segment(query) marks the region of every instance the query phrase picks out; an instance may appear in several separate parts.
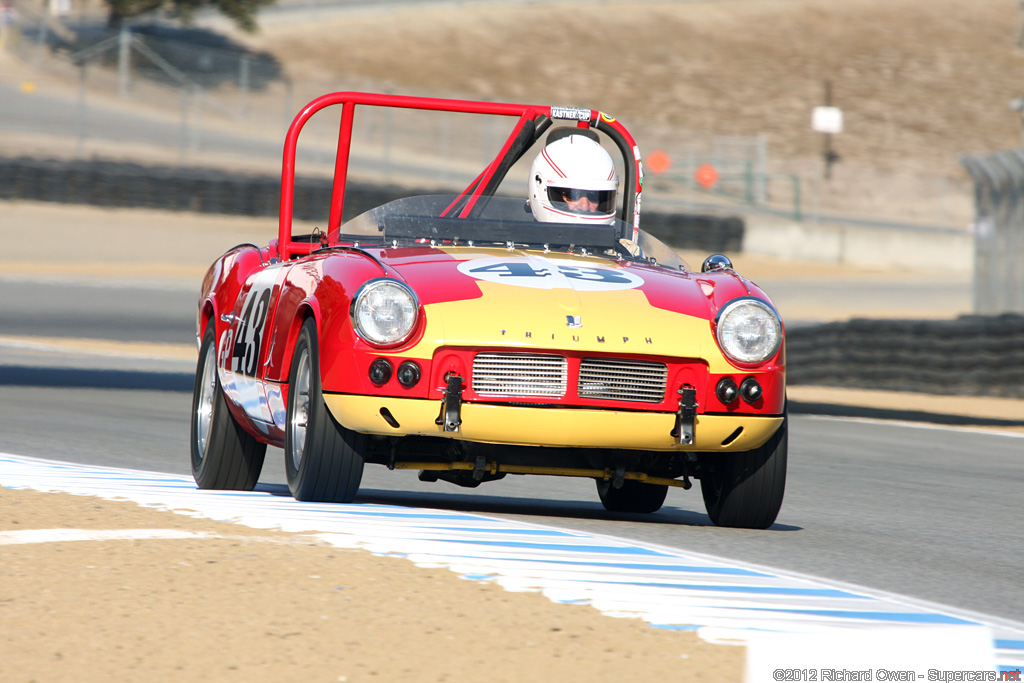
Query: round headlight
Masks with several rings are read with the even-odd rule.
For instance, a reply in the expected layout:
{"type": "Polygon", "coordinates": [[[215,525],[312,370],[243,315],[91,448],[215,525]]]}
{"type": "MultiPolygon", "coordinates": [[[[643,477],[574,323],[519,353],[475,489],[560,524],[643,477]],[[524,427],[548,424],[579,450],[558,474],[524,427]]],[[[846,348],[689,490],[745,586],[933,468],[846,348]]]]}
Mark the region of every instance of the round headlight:
{"type": "Polygon", "coordinates": [[[414,293],[404,284],[389,277],[368,281],[361,287],[353,301],[351,308],[351,317],[356,332],[365,340],[376,345],[385,346],[398,344],[406,340],[416,326],[419,306],[414,293]]]}
{"type": "Polygon", "coordinates": [[[731,359],[741,363],[752,364],[764,362],[776,354],[782,341],[782,324],[776,312],[766,303],[758,299],[748,298],[734,300],[723,307],[718,316],[716,331],[717,339],[722,350],[731,359]]]}

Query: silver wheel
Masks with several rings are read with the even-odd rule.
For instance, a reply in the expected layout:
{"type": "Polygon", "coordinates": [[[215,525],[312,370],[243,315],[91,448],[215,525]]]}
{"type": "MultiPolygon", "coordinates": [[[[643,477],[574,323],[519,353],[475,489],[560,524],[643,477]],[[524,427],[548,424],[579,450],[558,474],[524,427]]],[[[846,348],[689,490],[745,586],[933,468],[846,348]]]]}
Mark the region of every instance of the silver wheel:
{"type": "Polygon", "coordinates": [[[232,416],[220,383],[216,362],[216,339],[214,323],[209,321],[201,342],[195,377],[189,441],[192,472],[198,487],[206,489],[252,490],[257,484],[264,460],[266,447],[251,434],[232,416]]]}
{"type": "Polygon", "coordinates": [[[290,452],[293,467],[298,471],[306,443],[306,432],[308,423],[310,407],[310,360],[308,347],[303,347],[301,351],[296,370],[295,384],[292,390],[296,392],[294,399],[294,406],[289,425],[292,446],[290,452]]]}
{"type": "Polygon", "coordinates": [[[327,502],[352,502],[359,488],[364,464],[363,452],[366,447],[366,437],[345,428],[332,417],[324,400],[321,381],[316,320],[310,318],[304,321],[296,342],[290,368],[285,437],[285,469],[290,491],[297,500],[327,502]]]}
{"type": "Polygon", "coordinates": [[[200,378],[199,392],[196,400],[195,413],[196,427],[195,442],[196,450],[200,460],[205,457],[211,426],[213,411],[213,405],[217,381],[215,359],[215,354],[207,351],[200,378]]]}

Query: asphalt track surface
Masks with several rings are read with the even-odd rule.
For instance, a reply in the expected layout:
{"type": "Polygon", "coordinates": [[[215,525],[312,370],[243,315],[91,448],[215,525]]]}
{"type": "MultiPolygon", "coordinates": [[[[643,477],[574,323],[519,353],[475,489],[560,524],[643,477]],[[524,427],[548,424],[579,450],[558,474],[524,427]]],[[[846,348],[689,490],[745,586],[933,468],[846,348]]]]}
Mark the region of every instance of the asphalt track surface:
{"type": "MultiPolygon", "coordinates": [[[[438,508],[479,513],[674,547],[866,586],[1017,621],[1024,615],[1020,548],[1024,546],[1021,529],[1022,440],[1016,437],[794,415],[792,419],[789,480],[785,503],[777,523],[766,532],[714,528],[704,512],[698,490],[671,492],[664,510],[649,516],[612,514],[601,509],[592,483],[586,480],[514,477],[473,490],[419,482],[412,472],[390,472],[379,466],[368,466],[357,502],[438,508]]],[[[72,462],[188,474],[188,415],[191,398],[186,392],[11,386],[0,386],[0,451],[72,462]]],[[[261,483],[285,484],[280,449],[270,449],[261,483]]]]}
{"type": "MultiPolygon", "coordinates": [[[[412,472],[390,472],[379,466],[367,467],[358,501],[475,512],[674,547],[852,583],[1016,621],[1024,621],[1024,565],[1021,560],[1024,537],[1024,438],[1008,434],[796,415],[792,417],[789,477],[785,503],[776,524],[766,532],[714,528],[705,513],[698,489],[671,491],[664,510],[649,516],[610,514],[602,509],[591,481],[515,476],[474,489],[419,482],[412,472]]],[[[15,363],[8,352],[0,355],[0,451],[81,463],[188,474],[189,365],[179,362],[157,367],[145,360],[119,359],[120,369],[67,367],[46,356],[19,356],[15,363]]],[[[94,318],[112,339],[141,341],[190,341],[193,292],[61,283],[50,284],[1,282],[0,315],[8,335],[85,337],[80,324],[94,318]],[[31,300],[50,312],[47,316],[32,315],[31,300]]],[[[280,449],[270,449],[261,482],[280,485],[285,482],[280,449]]]]}

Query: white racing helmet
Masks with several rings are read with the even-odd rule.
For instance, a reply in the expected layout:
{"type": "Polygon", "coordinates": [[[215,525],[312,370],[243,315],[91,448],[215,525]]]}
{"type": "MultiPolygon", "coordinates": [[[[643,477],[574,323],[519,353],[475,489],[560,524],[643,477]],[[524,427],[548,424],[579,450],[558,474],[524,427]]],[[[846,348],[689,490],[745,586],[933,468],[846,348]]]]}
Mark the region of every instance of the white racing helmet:
{"type": "Polygon", "coordinates": [[[570,134],[548,143],[532,164],[529,179],[529,205],[536,220],[546,222],[612,224],[615,219],[618,178],[612,158],[599,143],[584,134],[570,134]]]}

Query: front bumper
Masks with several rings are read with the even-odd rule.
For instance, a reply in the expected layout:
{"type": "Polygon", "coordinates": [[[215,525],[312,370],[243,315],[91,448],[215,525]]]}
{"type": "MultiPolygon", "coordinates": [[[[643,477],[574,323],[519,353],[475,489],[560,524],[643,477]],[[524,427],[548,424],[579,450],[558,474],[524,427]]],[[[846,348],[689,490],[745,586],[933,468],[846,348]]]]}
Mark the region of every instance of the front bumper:
{"type": "Polygon", "coordinates": [[[596,448],[665,451],[747,451],[761,446],[776,432],[783,422],[783,416],[741,415],[697,415],[694,424],[694,443],[683,445],[671,434],[676,423],[675,413],[569,408],[554,408],[465,402],[461,406],[461,424],[458,431],[446,431],[437,423],[443,404],[436,400],[325,393],[324,400],[334,418],[347,428],[362,433],[389,436],[432,436],[484,443],[532,446],[596,448]]]}

